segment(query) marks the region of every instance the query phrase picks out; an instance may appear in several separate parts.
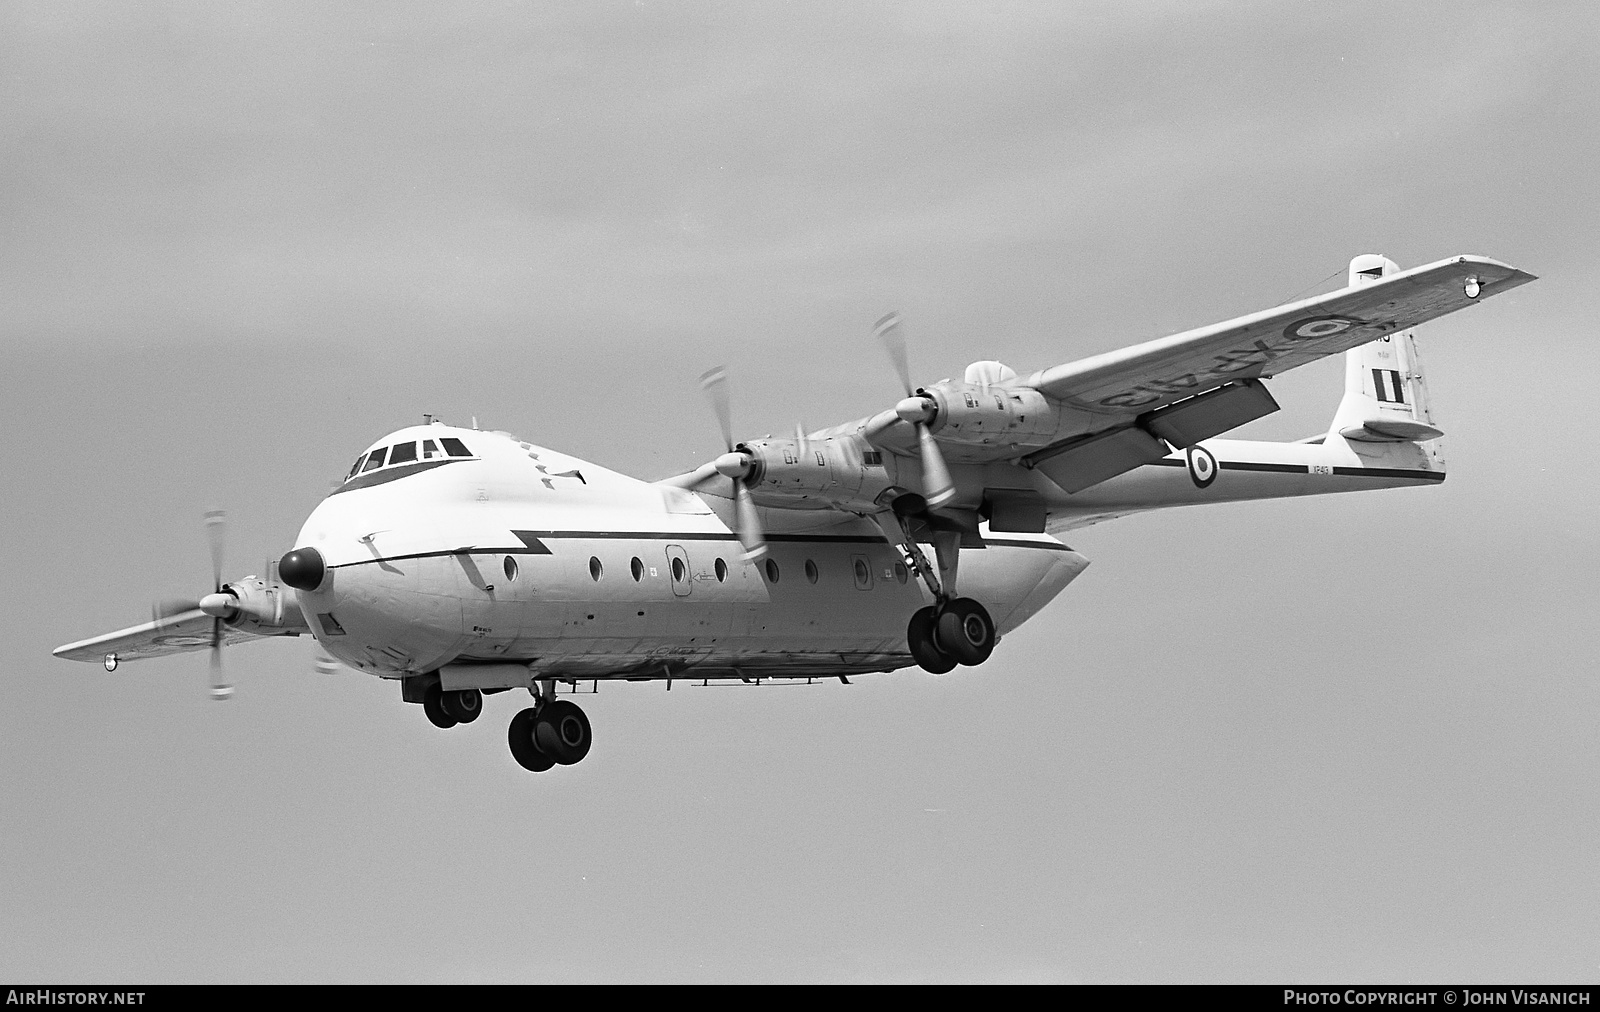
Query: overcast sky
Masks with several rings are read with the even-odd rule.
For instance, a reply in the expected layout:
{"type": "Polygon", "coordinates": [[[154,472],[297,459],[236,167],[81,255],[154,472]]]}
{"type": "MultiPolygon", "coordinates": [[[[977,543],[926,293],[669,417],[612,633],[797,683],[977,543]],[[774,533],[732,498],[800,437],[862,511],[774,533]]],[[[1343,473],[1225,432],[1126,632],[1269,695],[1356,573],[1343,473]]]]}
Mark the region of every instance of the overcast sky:
{"type": "MultiPolygon", "coordinates": [[[[1600,493],[1589,448],[1596,380],[1600,21],[1592,4],[253,4],[7,3],[0,6],[0,403],[7,433],[0,652],[0,978],[64,981],[1591,981],[1600,975],[1600,689],[1591,641],[1600,595],[1600,493]],[[389,684],[350,671],[316,674],[307,640],[230,648],[235,701],[208,702],[204,654],[127,664],[114,674],[50,658],[53,646],[142,620],[153,598],[210,589],[202,511],[230,510],[229,576],[261,572],[360,448],[429,412],[498,429],[649,479],[698,465],[722,448],[694,377],[727,362],[742,435],[841,422],[892,405],[899,387],[869,328],[888,309],[903,312],[921,382],[993,357],[1025,372],[1325,290],[1365,251],[1411,266],[1466,252],[1507,260],[1542,280],[1417,331],[1452,470],[1443,487],[1170,512],[1109,523],[1065,538],[1094,565],[982,667],[935,678],[914,670],[813,688],[608,687],[585,701],[597,743],[583,765],[533,777],[509,759],[503,729],[521,702],[497,695],[479,722],[440,733],[389,684]]],[[[1325,429],[1340,395],[1341,365],[1330,361],[1273,381],[1284,410],[1245,431],[1294,440],[1325,429]]]]}

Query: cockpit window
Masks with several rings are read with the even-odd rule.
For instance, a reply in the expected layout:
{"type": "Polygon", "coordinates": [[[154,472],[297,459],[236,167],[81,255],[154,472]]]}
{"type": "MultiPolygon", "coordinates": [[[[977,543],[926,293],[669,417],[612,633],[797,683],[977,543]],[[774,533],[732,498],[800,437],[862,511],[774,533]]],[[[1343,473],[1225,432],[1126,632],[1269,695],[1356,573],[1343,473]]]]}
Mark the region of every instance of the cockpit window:
{"type": "Polygon", "coordinates": [[[424,459],[429,459],[433,457],[443,455],[433,440],[424,440],[422,443],[422,455],[424,459]]]}
{"type": "Polygon", "coordinates": [[[440,441],[443,446],[449,455],[453,457],[471,457],[471,453],[460,440],[453,437],[442,437],[440,441]]]}
{"type": "Polygon", "coordinates": [[[347,475],[347,479],[354,476],[360,469],[367,458],[367,454],[362,454],[357,457],[347,475]]]}
{"type": "Polygon", "coordinates": [[[373,470],[383,465],[387,448],[380,448],[370,453],[363,468],[363,472],[373,470]]]}
{"type": "Polygon", "coordinates": [[[416,443],[411,442],[394,445],[390,453],[388,463],[391,465],[406,462],[415,461],[417,458],[416,443]]]}

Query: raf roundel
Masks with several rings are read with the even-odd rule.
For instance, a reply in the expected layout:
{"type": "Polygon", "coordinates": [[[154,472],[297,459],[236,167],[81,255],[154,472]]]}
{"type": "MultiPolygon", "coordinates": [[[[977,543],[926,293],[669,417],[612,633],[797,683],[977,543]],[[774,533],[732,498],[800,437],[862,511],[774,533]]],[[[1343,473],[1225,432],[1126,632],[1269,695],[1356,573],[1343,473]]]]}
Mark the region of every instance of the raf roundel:
{"type": "Polygon", "coordinates": [[[1291,340],[1319,340],[1339,335],[1355,327],[1364,325],[1366,321],[1344,316],[1320,316],[1300,320],[1285,328],[1284,335],[1291,340]]]}
{"type": "Polygon", "coordinates": [[[1208,488],[1215,480],[1219,469],[1214,456],[1206,449],[1197,446],[1187,449],[1187,468],[1193,483],[1199,488],[1208,488]]]}

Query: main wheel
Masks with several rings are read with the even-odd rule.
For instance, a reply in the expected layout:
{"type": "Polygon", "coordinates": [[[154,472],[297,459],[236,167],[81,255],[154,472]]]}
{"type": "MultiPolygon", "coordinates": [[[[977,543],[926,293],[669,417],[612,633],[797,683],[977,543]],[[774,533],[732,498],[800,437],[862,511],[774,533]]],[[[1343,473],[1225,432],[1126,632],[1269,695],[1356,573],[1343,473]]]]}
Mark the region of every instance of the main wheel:
{"type": "Polygon", "coordinates": [[[542,772],[550,769],[555,763],[554,759],[539,750],[534,738],[534,730],[536,718],[534,709],[528,708],[519,712],[511,721],[508,730],[508,742],[511,753],[519,765],[532,772],[542,772]]]}
{"type": "Polygon", "coordinates": [[[424,694],[423,704],[425,713],[430,721],[439,728],[449,728],[455,726],[459,721],[445,709],[442,690],[438,684],[429,687],[424,694]]]}
{"type": "Polygon", "coordinates": [[[979,602],[969,598],[957,598],[946,603],[937,618],[935,639],[938,646],[960,664],[975,665],[983,663],[992,653],[995,643],[995,630],[993,622],[986,610],[979,602]]]}
{"type": "Polygon", "coordinates": [[[475,688],[443,692],[441,696],[441,708],[447,715],[464,724],[474,721],[482,713],[482,693],[475,688]]]}
{"type": "Polygon", "coordinates": [[[913,658],[925,670],[935,674],[942,674],[954,669],[957,661],[940,649],[935,637],[936,610],[932,605],[916,611],[908,624],[907,641],[913,658]]]}
{"type": "Polygon", "coordinates": [[[541,709],[534,725],[534,740],[541,751],[563,765],[572,765],[582,760],[588,753],[592,743],[590,724],[584,712],[575,704],[567,700],[555,700],[541,709]]]}

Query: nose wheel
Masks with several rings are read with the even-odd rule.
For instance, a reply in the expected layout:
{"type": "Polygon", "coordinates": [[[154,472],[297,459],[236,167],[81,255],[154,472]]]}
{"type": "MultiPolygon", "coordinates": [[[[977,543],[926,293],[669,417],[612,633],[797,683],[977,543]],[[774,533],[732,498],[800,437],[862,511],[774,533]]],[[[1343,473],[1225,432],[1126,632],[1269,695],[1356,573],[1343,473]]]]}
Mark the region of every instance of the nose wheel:
{"type": "Polygon", "coordinates": [[[424,713],[436,727],[447,728],[475,721],[482,711],[482,693],[476,689],[445,691],[436,683],[428,688],[423,699],[424,713]]]}
{"type": "Polygon", "coordinates": [[[919,666],[932,673],[941,674],[952,670],[957,664],[974,665],[983,663],[992,653],[996,640],[994,624],[986,609],[977,601],[969,598],[956,598],[939,605],[925,607],[914,613],[908,625],[907,638],[911,654],[919,666]]]}
{"type": "Polygon", "coordinates": [[[508,729],[508,744],[513,757],[522,767],[533,772],[543,772],[557,765],[574,765],[588,754],[592,743],[591,728],[587,717],[577,705],[567,700],[553,700],[539,707],[524,709],[513,718],[508,729]]]}

